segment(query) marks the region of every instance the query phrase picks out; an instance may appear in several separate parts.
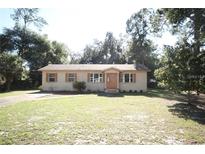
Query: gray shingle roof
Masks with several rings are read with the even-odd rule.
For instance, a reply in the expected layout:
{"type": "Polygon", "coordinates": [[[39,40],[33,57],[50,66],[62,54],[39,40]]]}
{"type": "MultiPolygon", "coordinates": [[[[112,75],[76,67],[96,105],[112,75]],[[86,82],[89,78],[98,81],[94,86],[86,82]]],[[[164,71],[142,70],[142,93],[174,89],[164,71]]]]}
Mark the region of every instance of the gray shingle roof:
{"type": "Polygon", "coordinates": [[[44,67],[39,69],[39,71],[44,71],[48,70],[46,71],[56,70],[54,71],[59,70],[92,70],[90,71],[98,70],[102,71],[110,68],[114,68],[120,70],[120,71],[131,70],[150,71],[149,70],[146,66],[139,64],[50,64],[44,67]]]}

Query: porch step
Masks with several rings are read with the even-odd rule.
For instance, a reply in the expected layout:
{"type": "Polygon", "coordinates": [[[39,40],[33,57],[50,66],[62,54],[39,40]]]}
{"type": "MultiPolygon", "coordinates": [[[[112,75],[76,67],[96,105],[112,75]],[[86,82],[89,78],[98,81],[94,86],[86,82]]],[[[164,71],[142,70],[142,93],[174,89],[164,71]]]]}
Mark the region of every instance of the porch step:
{"type": "Polygon", "coordinates": [[[117,93],[118,91],[118,89],[106,89],[106,92],[109,93],[117,93]]]}

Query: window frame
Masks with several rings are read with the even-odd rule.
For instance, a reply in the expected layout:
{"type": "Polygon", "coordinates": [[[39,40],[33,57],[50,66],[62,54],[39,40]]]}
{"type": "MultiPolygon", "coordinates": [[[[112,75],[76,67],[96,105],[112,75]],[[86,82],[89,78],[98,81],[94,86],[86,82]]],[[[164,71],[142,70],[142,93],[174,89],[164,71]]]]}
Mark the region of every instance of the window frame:
{"type": "Polygon", "coordinates": [[[89,82],[94,83],[102,83],[103,81],[103,73],[88,73],[90,74],[89,78],[89,82]],[[97,75],[97,78],[94,76],[97,75]]]}
{"type": "Polygon", "coordinates": [[[99,75],[99,82],[102,83],[103,81],[103,74],[101,72],[99,75]]]}
{"type": "Polygon", "coordinates": [[[123,83],[131,83],[130,82],[130,74],[129,73],[125,73],[124,75],[123,73],[124,80],[123,78],[123,83]],[[128,82],[126,80],[126,75],[128,75],[128,82]]]}
{"type": "Polygon", "coordinates": [[[134,75],[135,74],[131,73],[129,79],[130,83],[134,83],[134,75]]]}
{"type": "Polygon", "coordinates": [[[47,73],[47,82],[53,82],[51,83],[56,82],[57,82],[57,73],[47,73]],[[55,75],[53,77],[49,75],[55,75]],[[50,79],[55,79],[53,81],[50,79]]]}
{"type": "Polygon", "coordinates": [[[94,73],[93,76],[94,81],[93,79],[94,83],[98,83],[99,81],[99,74],[98,73],[94,73]],[[97,77],[96,78],[96,76],[97,76],[97,77]]]}
{"type": "Polygon", "coordinates": [[[69,72],[70,73],[66,73],[66,82],[73,82],[77,81],[77,73],[69,72]],[[72,75],[74,76],[69,76],[72,75]],[[72,79],[72,80],[71,81],[71,79],[72,79]]]}
{"type": "Polygon", "coordinates": [[[136,78],[136,74],[135,76],[134,73],[123,73],[123,81],[122,79],[123,83],[135,83],[136,79],[133,78],[136,78]],[[128,75],[128,82],[126,82],[125,77],[125,75],[128,75]]]}

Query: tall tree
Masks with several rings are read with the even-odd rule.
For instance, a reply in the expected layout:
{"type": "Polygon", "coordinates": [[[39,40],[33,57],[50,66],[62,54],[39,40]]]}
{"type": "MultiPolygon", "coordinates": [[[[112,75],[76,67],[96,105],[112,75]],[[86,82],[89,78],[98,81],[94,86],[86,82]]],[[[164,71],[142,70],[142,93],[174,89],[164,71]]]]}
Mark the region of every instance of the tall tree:
{"type": "Polygon", "coordinates": [[[104,55],[103,57],[100,53],[102,48],[102,46],[101,42],[97,41],[95,41],[93,45],[86,45],[85,49],[84,50],[83,56],[81,58],[80,63],[84,64],[91,63],[93,64],[102,63],[104,62],[104,55]]]}
{"type": "Polygon", "coordinates": [[[38,28],[40,29],[41,28],[45,25],[47,24],[46,20],[43,18],[39,16],[38,17],[39,9],[37,8],[17,8],[19,9],[14,9],[14,14],[11,15],[11,17],[16,23],[16,25],[22,25],[24,29],[27,29],[28,26],[32,24],[38,28]]]}
{"type": "Polygon", "coordinates": [[[103,63],[111,64],[114,63],[120,63],[120,57],[122,50],[119,43],[118,44],[118,40],[113,36],[113,33],[109,32],[107,32],[105,39],[103,43],[102,50],[100,53],[104,58],[104,62],[103,63]]]}
{"type": "Polygon", "coordinates": [[[141,9],[140,11],[132,15],[127,21],[127,26],[126,30],[127,32],[131,37],[131,41],[129,44],[128,59],[128,63],[139,63],[145,65],[151,69],[151,71],[148,75],[148,81],[150,78],[154,78],[154,70],[155,68],[156,70],[158,61],[157,56],[155,52],[156,48],[153,43],[149,38],[151,34],[154,30],[151,23],[154,11],[151,9],[141,9]]]}
{"type": "Polygon", "coordinates": [[[75,53],[71,52],[73,53],[70,52],[69,55],[69,63],[72,64],[79,64],[82,58],[82,55],[79,53],[75,53]]]}
{"type": "MultiPolygon", "coordinates": [[[[18,50],[19,49],[18,53],[21,57],[25,52],[27,52],[28,45],[28,41],[29,39],[27,33],[31,31],[28,30],[28,26],[32,25],[32,24],[41,30],[42,27],[47,24],[46,20],[38,15],[39,13],[39,9],[37,8],[17,8],[19,9],[14,9],[14,14],[11,15],[11,18],[15,21],[15,25],[13,29],[14,30],[10,30],[10,33],[15,35],[14,33],[16,32],[16,36],[17,34],[19,38],[18,44],[19,46],[18,50]]],[[[9,31],[8,29],[7,31],[9,31]]]]}
{"type": "MultiPolygon", "coordinates": [[[[184,87],[188,87],[187,88],[188,91],[192,90],[196,90],[198,95],[199,94],[200,88],[204,83],[203,72],[205,63],[204,61],[205,53],[204,55],[205,35],[205,9],[184,9],[180,8],[180,9],[175,8],[173,9],[159,9],[158,11],[164,16],[168,23],[172,25],[172,30],[173,34],[178,35],[180,39],[178,43],[181,43],[181,48],[175,50],[177,57],[182,60],[178,61],[177,60],[176,58],[176,63],[181,63],[181,65],[186,62],[188,63],[187,70],[188,68],[188,73],[184,73],[188,76],[185,78],[191,78],[188,82],[184,82],[184,87]],[[177,53],[179,50],[184,53],[177,55],[177,53]],[[183,59],[184,55],[187,55],[187,59],[183,59]],[[185,40],[183,41],[180,40],[185,40]],[[182,51],[187,51],[185,52],[182,51]]],[[[183,72],[179,72],[180,74],[179,75],[183,76],[183,72]]],[[[183,69],[186,70],[186,68],[183,69]]]]}
{"type": "MultiPolygon", "coordinates": [[[[16,55],[23,61],[21,64],[21,69],[25,64],[29,69],[29,75],[35,85],[38,85],[41,80],[40,72],[37,72],[38,69],[50,63],[67,63],[67,56],[69,51],[67,47],[63,44],[55,41],[49,41],[46,36],[43,36],[29,29],[29,26],[33,24],[39,28],[47,24],[45,20],[39,16],[38,17],[39,9],[32,9],[22,8],[20,9],[15,9],[13,14],[11,15],[12,19],[16,22],[15,26],[11,29],[5,28],[2,34],[0,34],[0,53],[6,54],[8,54],[8,57],[11,59],[9,56],[16,55]],[[13,55],[9,55],[11,53],[13,55]]],[[[7,81],[11,81],[8,78],[7,81]]],[[[10,77],[11,76],[5,76],[10,77]]]]}
{"type": "Polygon", "coordinates": [[[4,51],[14,52],[21,57],[24,57],[24,54],[28,51],[29,43],[31,42],[32,38],[30,36],[32,32],[28,30],[24,30],[24,29],[18,26],[16,26],[12,29],[5,28],[3,31],[3,34],[1,34],[1,41],[0,48],[4,51]]]}
{"type": "Polygon", "coordinates": [[[1,53],[0,56],[0,74],[6,78],[5,86],[5,90],[8,91],[9,91],[12,83],[15,77],[16,78],[20,78],[21,76],[22,70],[23,72],[22,65],[22,59],[17,56],[6,53],[1,53]]]}
{"type": "Polygon", "coordinates": [[[36,70],[50,63],[67,63],[67,56],[69,51],[65,45],[61,43],[59,43],[55,41],[49,41],[46,36],[42,36],[35,32],[28,30],[27,29],[25,34],[23,29],[19,27],[15,27],[13,30],[9,29],[5,29],[3,34],[1,36],[0,34],[0,38],[3,38],[4,43],[0,45],[0,49],[5,52],[11,52],[16,53],[24,60],[24,64],[26,64],[29,69],[30,73],[29,72],[30,76],[34,83],[41,81],[40,73],[36,70]],[[27,52],[21,52],[23,47],[22,46],[22,41],[26,41],[27,47],[25,48],[27,52]],[[24,35],[24,33],[27,39],[26,40],[22,40],[22,35],[24,35]]]}
{"type": "Polygon", "coordinates": [[[69,50],[64,44],[54,41],[50,42],[47,38],[46,36],[42,36],[36,33],[33,33],[30,35],[31,41],[29,44],[28,53],[27,51],[24,55],[24,59],[27,61],[27,65],[30,69],[30,73],[29,74],[32,80],[34,85],[39,85],[41,80],[41,73],[37,71],[38,69],[51,63],[56,64],[64,64],[68,62],[67,56],[68,57],[69,50]]]}
{"type": "Polygon", "coordinates": [[[95,40],[94,43],[85,47],[83,55],[80,61],[80,63],[92,63],[97,64],[95,63],[107,64],[111,64],[115,63],[116,64],[123,63],[127,62],[125,60],[122,43],[123,43],[122,38],[121,39],[121,40],[116,39],[111,32],[107,32],[104,40],[105,41],[101,41],[95,40]]]}

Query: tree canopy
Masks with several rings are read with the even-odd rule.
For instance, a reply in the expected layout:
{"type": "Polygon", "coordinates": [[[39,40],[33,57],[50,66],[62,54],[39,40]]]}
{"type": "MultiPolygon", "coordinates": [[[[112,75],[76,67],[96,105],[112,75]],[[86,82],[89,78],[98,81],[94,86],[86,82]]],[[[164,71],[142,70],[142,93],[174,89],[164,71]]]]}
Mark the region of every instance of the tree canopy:
{"type": "Polygon", "coordinates": [[[39,16],[38,17],[39,9],[37,8],[18,8],[14,10],[14,14],[11,14],[11,18],[14,20],[16,25],[20,25],[21,26],[25,29],[27,29],[27,27],[31,24],[32,24],[40,29],[45,25],[47,25],[47,23],[45,19],[39,16]]]}
{"type": "MultiPolygon", "coordinates": [[[[43,18],[38,16],[38,9],[15,9],[12,17],[16,22],[15,26],[11,29],[7,28],[4,29],[2,34],[0,34],[0,49],[1,63],[2,61],[1,67],[1,74],[6,78],[7,82],[5,86],[7,86],[6,90],[9,90],[13,80],[17,73],[21,70],[23,72],[30,71],[27,73],[23,73],[28,75],[26,80],[31,80],[34,86],[39,86],[41,79],[41,73],[36,70],[51,63],[57,64],[66,63],[68,62],[68,55],[69,49],[62,43],[55,41],[49,41],[46,35],[42,35],[36,32],[29,29],[28,26],[31,24],[41,27],[47,23],[43,18]],[[12,68],[10,74],[7,68],[12,68]],[[10,63],[11,60],[15,63],[10,63]],[[13,71],[16,70],[17,72],[13,71]]],[[[21,80],[21,78],[18,79],[21,80]]]]}
{"type": "Polygon", "coordinates": [[[126,23],[126,36],[115,37],[112,32],[106,32],[104,40],[96,40],[91,44],[87,44],[84,49],[82,54],[74,52],[72,52],[62,43],[48,39],[47,35],[42,35],[30,29],[31,25],[32,25],[40,29],[47,24],[46,20],[39,16],[39,9],[35,8],[20,8],[15,10],[11,17],[15,22],[14,28],[5,28],[0,35],[0,49],[1,65],[0,76],[3,76],[7,79],[5,84],[8,90],[17,73],[20,81],[26,73],[27,75],[27,80],[31,81],[33,85],[40,85],[41,79],[41,75],[37,70],[46,65],[52,63],[59,64],[64,63],[68,63],[70,58],[70,63],[80,63],[85,64],[89,63],[94,64],[122,64],[127,63],[131,64],[136,63],[142,64],[146,66],[151,70],[148,74],[148,84],[150,83],[150,79],[157,79],[158,86],[173,90],[176,92],[186,91],[189,93],[195,90],[198,94],[205,91],[205,9],[185,8],[150,9],[142,9],[130,16],[126,23]],[[177,43],[173,46],[164,46],[163,51],[157,51],[157,42],[152,40],[153,38],[162,36],[164,32],[169,32],[177,37],[177,43]],[[9,73],[9,69],[12,71],[9,73]]]}
{"type": "Polygon", "coordinates": [[[0,56],[0,71],[2,76],[6,78],[5,87],[5,89],[3,90],[9,91],[10,89],[10,87],[15,77],[16,78],[21,78],[21,74],[23,71],[22,64],[23,62],[21,58],[17,56],[6,53],[1,53],[0,56]]]}
{"type": "Polygon", "coordinates": [[[167,81],[167,86],[175,89],[176,90],[182,90],[190,92],[191,91],[196,91],[199,95],[199,92],[203,90],[205,83],[204,78],[205,60],[204,62],[205,57],[204,46],[205,37],[204,32],[205,22],[205,9],[184,9],[186,8],[181,9],[175,8],[177,9],[159,9],[159,10],[166,20],[167,24],[171,24],[173,34],[179,36],[178,42],[175,47],[172,48],[172,54],[167,54],[171,52],[166,51],[164,56],[168,58],[165,59],[171,59],[171,64],[169,60],[165,61],[161,59],[162,66],[163,64],[169,68],[165,70],[164,66],[156,70],[156,75],[161,82],[164,75],[167,79],[162,81],[167,81]],[[173,79],[173,83],[169,83],[169,79],[173,79]],[[166,65],[168,62],[171,65],[166,65]],[[159,74],[163,74],[162,76],[159,74]]]}
{"type": "Polygon", "coordinates": [[[150,36],[154,29],[152,25],[152,19],[154,11],[151,9],[141,9],[140,11],[132,15],[127,21],[127,26],[126,30],[127,32],[131,37],[131,41],[129,45],[128,56],[128,63],[137,63],[142,64],[147,66],[151,71],[148,75],[148,81],[154,78],[154,71],[157,67],[158,62],[157,55],[155,52],[156,51],[156,47],[151,39],[149,39],[150,36]]]}
{"type": "Polygon", "coordinates": [[[113,63],[117,64],[121,63],[125,63],[125,58],[123,54],[123,48],[121,40],[116,39],[111,32],[107,32],[105,37],[104,41],[101,41],[95,40],[93,44],[92,45],[88,45],[85,47],[83,55],[80,60],[79,63],[85,63],[102,64],[113,64],[113,63]]]}

